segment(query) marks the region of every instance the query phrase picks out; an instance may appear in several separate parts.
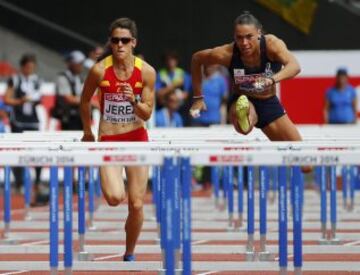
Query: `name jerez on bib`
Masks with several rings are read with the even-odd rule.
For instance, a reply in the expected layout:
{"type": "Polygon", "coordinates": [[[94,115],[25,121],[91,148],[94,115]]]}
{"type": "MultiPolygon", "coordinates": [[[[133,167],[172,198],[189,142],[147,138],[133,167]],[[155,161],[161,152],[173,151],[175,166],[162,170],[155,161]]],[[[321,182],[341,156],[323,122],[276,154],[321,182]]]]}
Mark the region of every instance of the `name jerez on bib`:
{"type": "Polygon", "coordinates": [[[103,119],[108,122],[115,123],[132,123],[137,121],[137,117],[134,112],[134,108],[129,101],[127,101],[121,93],[104,93],[104,102],[103,119]]]}

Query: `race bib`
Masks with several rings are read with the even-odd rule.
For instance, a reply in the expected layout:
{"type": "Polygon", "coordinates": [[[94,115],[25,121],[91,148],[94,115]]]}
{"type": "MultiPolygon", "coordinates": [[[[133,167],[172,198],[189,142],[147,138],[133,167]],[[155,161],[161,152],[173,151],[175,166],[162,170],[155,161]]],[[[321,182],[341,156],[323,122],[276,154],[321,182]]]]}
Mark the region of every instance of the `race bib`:
{"type": "Polygon", "coordinates": [[[260,88],[261,84],[261,82],[264,77],[262,74],[239,75],[235,75],[235,73],[234,73],[234,77],[235,85],[237,85],[240,90],[247,91],[256,91],[260,88]]]}
{"type": "Polygon", "coordinates": [[[105,93],[104,96],[103,120],[108,122],[115,123],[132,123],[136,121],[137,117],[134,112],[134,109],[130,102],[125,99],[121,93],[105,93]]]}

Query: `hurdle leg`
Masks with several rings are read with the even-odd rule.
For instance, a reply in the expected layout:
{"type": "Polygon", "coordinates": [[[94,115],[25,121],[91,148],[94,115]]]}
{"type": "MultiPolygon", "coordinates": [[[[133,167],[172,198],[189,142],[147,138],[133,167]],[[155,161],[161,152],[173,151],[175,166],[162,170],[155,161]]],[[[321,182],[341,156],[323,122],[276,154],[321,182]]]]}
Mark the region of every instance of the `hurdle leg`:
{"type": "Polygon", "coordinates": [[[224,168],[227,170],[227,176],[225,180],[227,181],[227,190],[228,196],[227,194],[228,200],[228,226],[227,230],[229,231],[234,229],[234,195],[233,176],[233,167],[229,166],[224,168]]]}
{"type": "Polygon", "coordinates": [[[336,191],[337,193],[336,186],[336,167],[331,165],[330,170],[330,211],[331,227],[330,238],[329,242],[332,244],[339,244],[340,240],[336,237],[336,233],[337,213],[337,204],[336,191]]]}
{"type": "Polygon", "coordinates": [[[95,193],[96,197],[95,208],[96,210],[100,207],[101,203],[101,197],[102,193],[101,188],[101,184],[100,171],[99,167],[97,167],[94,172],[95,174],[95,193]]]}
{"type": "Polygon", "coordinates": [[[50,217],[49,222],[50,220],[50,228],[49,232],[50,236],[50,254],[49,258],[50,262],[50,275],[54,275],[58,273],[58,244],[59,240],[58,223],[58,203],[59,205],[58,196],[58,168],[53,166],[50,169],[50,202],[49,207],[50,217]]]}
{"type": "Polygon", "coordinates": [[[28,167],[24,167],[23,172],[24,193],[25,201],[25,210],[24,219],[27,220],[31,220],[30,209],[31,198],[32,192],[32,187],[31,176],[30,171],[28,167]]]}
{"type": "Polygon", "coordinates": [[[298,275],[302,274],[302,219],[302,208],[303,178],[300,167],[296,166],[297,167],[293,167],[292,180],[292,187],[291,185],[293,196],[293,210],[292,208],[293,214],[293,251],[294,259],[293,257],[294,270],[294,274],[298,275]]]}
{"type": "Polygon", "coordinates": [[[90,167],[89,170],[89,177],[88,196],[88,202],[89,200],[88,209],[89,213],[88,230],[90,231],[94,231],[96,230],[96,226],[94,224],[94,220],[95,204],[94,206],[95,200],[95,178],[94,180],[95,172],[95,168],[94,167],[90,167]]]}
{"type": "Polygon", "coordinates": [[[260,166],[259,173],[260,171],[260,182],[259,189],[260,197],[259,201],[260,217],[260,243],[259,260],[263,261],[267,261],[270,260],[270,253],[266,248],[266,234],[267,230],[266,226],[267,212],[267,197],[268,175],[268,168],[264,166],[260,166]]]}
{"type": "Polygon", "coordinates": [[[279,264],[280,270],[279,275],[286,275],[287,273],[288,258],[287,253],[288,253],[287,244],[287,228],[288,230],[287,223],[287,177],[286,172],[287,170],[285,166],[279,167],[278,176],[279,178],[278,183],[278,187],[279,193],[278,200],[279,208],[278,206],[279,232],[279,264]]]}
{"type": "Polygon", "coordinates": [[[321,236],[319,242],[321,244],[326,244],[328,243],[327,238],[327,230],[326,226],[327,220],[327,168],[324,166],[322,166],[320,172],[320,203],[321,209],[320,214],[321,226],[320,231],[321,229],[321,236]]]}
{"type": "Polygon", "coordinates": [[[65,167],[64,170],[64,196],[63,194],[64,206],[63,210],[64,214],[64,274],[68,275],[72,274],[73,252],[72,247],[72,200],[73,176],[73,167],[65,167]]]}
{"type": "Polygon", "coordinates": [[[191,170],[190,161],[189,157],[183,157],[181,161],[181,168],[182,176],[181,174],[182,196],[182,225],[183,223],[182,230],[182,252],[183,274],[186,275],[190,275],[192,270],[191,265],[191,170]]]}
{"type": "Polygon", "coordinates": [[[248,195],[247,220],[247,230],[248,236],[246,250],[245,254],[247,262],[248,261],[255,261],[254,240],[254,188],[254,167],[250,166],[248,168],[248,191],[247,195],[248,195]]]}
{"type": "Polygon", "coordinates": [[[243,176],[244,178],[243,168],[242,166],[238,166],[238,219],[239,220],[235,221],[235,230],[240,229],[243,225],[243,196],[244,180],[243,176]]]}
{"type": "Polygon", "coordinates": [[[346,209],[347,209],[347,189],[348,175],[347,168],[346,166],[342,166],[341,172],[342,178],[342,190],[343,208],[346,209]]]}
{"type": "Polygon", "coordinates": [[[4,218],[3,216],[4,223],[4,227],[3,238],[0,243],[3,244],[15,244],[18,242],[17,241],[11,238],[10,235],[11,214],[11,186],[10,177],[11,169],[9,166],[5,166],[7,167],[4,167],[4,218]]]}
{"type": "Polygon", "coordinates": [[[166,180],[165,196],[166,211],[165,218],[166,227],[165,238],[165,250],[164,248],[165,256],[165,274],[175,274],[175,249],[174,230],[174,226],[180,226],[174,224],[174,203],[175,199],[174,176],[174,171],[175,173],[174,164],[174,158],[169,157],[165,157],[165,167],[166,172],[165,176],[166,180]]]}
{"type": "Polygon", "coordinates": [[[348,207],[349,212],[354,210],[354,198],[355,194],[356,176],[356,168],[355,166],[351,166],[349,167],[350,171],[350,199],[348,207]]]}
{"type": "Polygon", "coordinates": [[[85,167],[79,167],[78,170],[78,222],[79,244],[79,251],[77,257],[79,261],[89,261],[93,259],[93,255],[92,255],[86,251],[85,250],[85,230],[86,232],[85,225],[85,171],[86,171],[85,167]]]}
{"type": "Polygon", "coordinates": [[[219,187],[220,189],[219,182],[219,171],[218,167],[214,166],[215,167],[211,167],[211,180],[213,188],[214,203],[217,210],[220,206],[219,197],[219,187]]]}
{"type": "Polygon", "coordinates": [[[173,223],[175,226],[173,228],[174,245],[175,253],[175,269],[178,270],[181,257],[180,227],[180,191],[180,159],[178,158],[174,158],[173,172],[174,186],[173,214],[173,223]]]}

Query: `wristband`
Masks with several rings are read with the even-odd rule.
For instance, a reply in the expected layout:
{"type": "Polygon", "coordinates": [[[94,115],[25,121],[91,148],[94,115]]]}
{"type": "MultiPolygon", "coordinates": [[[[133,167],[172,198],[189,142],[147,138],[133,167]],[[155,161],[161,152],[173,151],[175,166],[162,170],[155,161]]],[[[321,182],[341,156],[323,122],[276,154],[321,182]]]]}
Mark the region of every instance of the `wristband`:
{"type": "Polygon", "coordinates": [[[197,95],[199,96],[194,96],[191,98],[196,99],[202,99],[205,97],[202,95],[197,95]]]}

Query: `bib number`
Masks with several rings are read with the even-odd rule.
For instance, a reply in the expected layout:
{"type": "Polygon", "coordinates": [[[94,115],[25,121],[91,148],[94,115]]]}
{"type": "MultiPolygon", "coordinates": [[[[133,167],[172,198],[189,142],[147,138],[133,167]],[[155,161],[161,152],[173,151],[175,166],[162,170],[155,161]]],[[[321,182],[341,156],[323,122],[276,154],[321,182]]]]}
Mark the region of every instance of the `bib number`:
{"type": "Polygon", "coordinates": [[[136,121],[137,117],[135,116],[134,109],[130,102],[125,100],[122,94],[118,93],[108,93],[104,95],[104,102],[103,119],[108,122],[115,123],[132,123],[136,121]]]}

